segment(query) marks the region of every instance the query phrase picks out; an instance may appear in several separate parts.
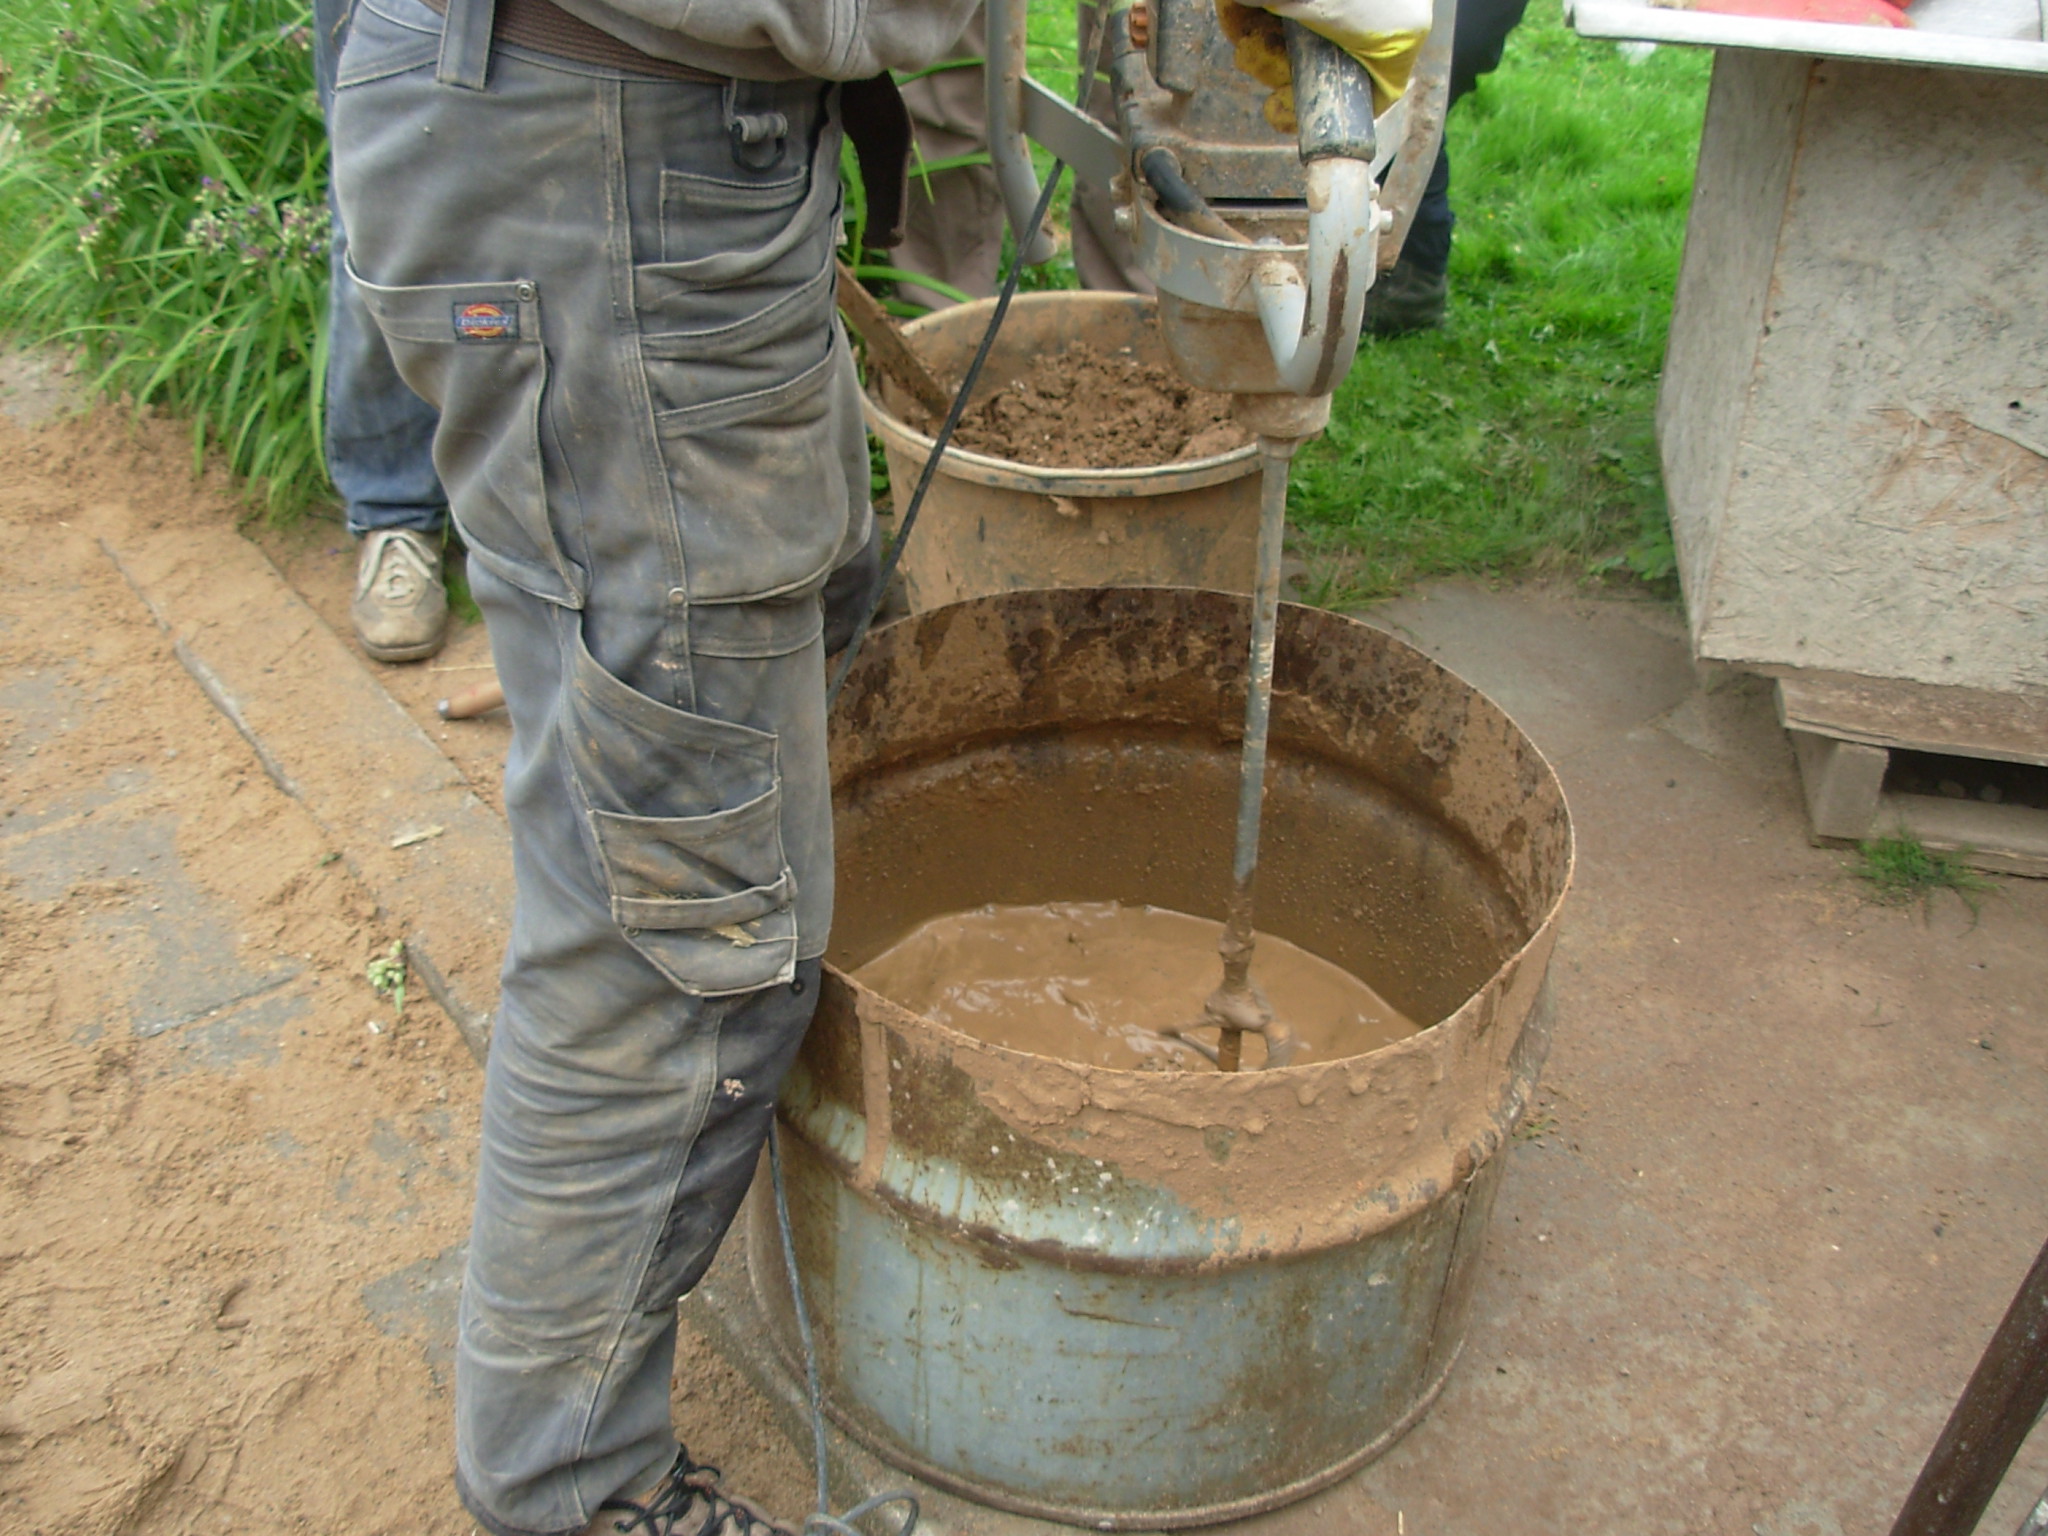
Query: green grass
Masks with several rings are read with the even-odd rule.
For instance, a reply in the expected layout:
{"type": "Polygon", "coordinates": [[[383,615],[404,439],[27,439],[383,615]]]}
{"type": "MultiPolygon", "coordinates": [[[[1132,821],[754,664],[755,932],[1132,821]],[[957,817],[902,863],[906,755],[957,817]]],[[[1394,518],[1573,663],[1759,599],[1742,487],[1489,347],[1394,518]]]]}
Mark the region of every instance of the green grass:
{"type": "MultiPolygon", "coordinates": [[[[1632,67],[1608,44],[1579,41],[1562,26],[1551,0],[1539,0],[1497,73],[1460,107],[1451,124],[1459,229],[1447,330],[1367,345],[1337,401],[1331,433],[1297,460],[1292,516],[1317,599],[1336,605],[1390,592],[1431,574],[1625,571],[1668,584],[1673,561],[1650,426],[1707,76],[1705,55],[1669,48],[1632,67]]],[[[299,0],[11,0],[0,16],[0,333],[78,347],[99,392],[165,408],[190,422],[195,455],[213,447],[281,513],[324,491],[318,438],[325,342],[325,157],[299,0]]],[[[1071,7],[1040,0],[1032,8],[1032,69],[1054,90],[1071,91],[1075,62],[1071,7]]],[[[1027,273],[1029,288],[1072,286],[1070,260],[1027,273]]]]}
{"type": "Polygon", "coordinates": [[[1454,573],[1501,575],[1532,569],[1588,573],[1624,571],[1671,589],[1674,562],[1651,424],[1689,198],[1709,62],[1703,51],[1666,48],[1633,65],[1607,43],[1579,39],[1565,28],[1551,0],[1537,0],[1497,71],[1459,105],[1449,124],[1457,230],[1451,272],[1451,311],[1445,330],[1365,343],[1336,403],[1330,433],[1298,458],[1290,512],[1318,602],[1341,605],[1397,591],[1421,578],[1454,573]]]}
{"type": "Polygon", "coordinates": [[[1886,905],[1907,905],[1918,901],[1929,912],[1935,895],[1942,890],[1953,891],[1975,917],[1981,893],[1995,888],[1992,883],[1966,863],[1962,854],[1931,851],[1915,837],[1902,829],[1898,834],[1859,843],[1851,874],[1866,884],[1874,901],[1886,905]]]}
{"type": "Polygon", "coordinates": [[[190,422],[195,461],[212,447],[280,512],[299,506],[322,485],[318,426],[325,360],[326,150],[312,83],[308,8],[294,0],[13,0],[0,10],[0,56],[9,64],[0,91],[0,330],[18,339],[78,348],[95,392],[162,407],[190,422]]]}

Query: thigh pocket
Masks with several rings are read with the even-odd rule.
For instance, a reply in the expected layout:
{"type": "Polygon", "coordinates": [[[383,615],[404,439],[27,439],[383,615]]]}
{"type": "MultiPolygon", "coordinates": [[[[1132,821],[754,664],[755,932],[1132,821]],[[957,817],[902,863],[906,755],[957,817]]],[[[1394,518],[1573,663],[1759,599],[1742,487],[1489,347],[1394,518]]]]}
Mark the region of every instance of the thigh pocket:
{"type": "Polygon", "coordinates": [[[391,346],[392,355],[407,384],[441,411],[434,447],[435,464],[465,542],[474,556],[509,583],[550,601],[578,607],[583,589],[581,572],[563,556],[550,524],[540,443],[540,411],[547,380],[536,285],[522,281],[389,287],[368,283],[351,268],[350,276],[391,346]]]}
{"type": "Polygon", "coordinates": [[[825,356],[793,378],[771,387],[656,415],[656,427],[678,514],[693,602],[725,602],[792,590],[822,577],[836,562],[862,504],[847,467],[856,460],[865,471],[865,447],[850,359],[835,332],[829,331],[825,356]]]}
{"type": "Polygon", "coordinates": [[[671,708],[630,688],[597,664],[577,639],[570,708],[563,724],[568,754],[595,840],[613,916],[635,948],[682,991],[699,997],[741,993],[793,979],[797,945],[794,879],[783,849],[778,739],[775,734],[671,708]]]}
{"type": "MultiPolygon", "coordinates": [[[[664,177],[665,227],[687,228],[721,255],[640,266],[634,278],[641,351],[679,527],[691,600],[698,602],[745,600],[791,590],[823,574],[836,558],[865,502],[865,449],[850,358],[834,320],[837,130],[822,130],[799,200],[770,211],[740,205],[790,195],[799,182],[751,184],[672,172],[664,177]]],[[[666,251],[683,236],[664,234],[666,251]]]]}
{"type": "Polygon", "coordinates": [[[797,165],[751,176],[736,165],[731,175],[717,176],[666,168],[660,178],[662,263],[668,265],[691,262],[726,251],[770,251],[787,230],[811,186],[811,167],[800,159],[797,165]]]}

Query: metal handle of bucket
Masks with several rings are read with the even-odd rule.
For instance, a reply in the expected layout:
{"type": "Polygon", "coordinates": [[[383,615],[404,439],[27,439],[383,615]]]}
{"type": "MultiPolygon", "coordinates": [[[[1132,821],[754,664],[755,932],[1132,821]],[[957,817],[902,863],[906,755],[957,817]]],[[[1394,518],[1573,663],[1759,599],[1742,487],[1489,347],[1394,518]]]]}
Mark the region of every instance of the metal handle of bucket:
{"type": "MultiPolygon", "coordinates": [[[[1027,67],[1027,0],[989,0],[986,17],[988,102],[987,119],[991,162],[1016,244],[1019,263],[1040,265],[1055,255],[1055,243],[1044,228],[1042,213],[1034,224],[1033,211],[1041,194],[1023,127],[1023,93],[1027,67]]],[[[1091,81],[1084,77],[1079,86],[1084,104],[1091,81]]]]}

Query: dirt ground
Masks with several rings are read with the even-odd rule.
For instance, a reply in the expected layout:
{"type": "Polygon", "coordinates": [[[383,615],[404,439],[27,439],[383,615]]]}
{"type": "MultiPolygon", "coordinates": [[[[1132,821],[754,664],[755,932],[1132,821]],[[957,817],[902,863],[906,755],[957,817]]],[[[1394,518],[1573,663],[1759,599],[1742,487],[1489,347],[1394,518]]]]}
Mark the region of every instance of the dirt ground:
{"type": "MultiPolygon", "coordinates": [[[[1616,1536],[1880,1536],[2048,1225],[2048,1155],[2039,1120],[2048,1078],[2048,882],[2001,881],[1977,918],[1946,897],[1929,912],[1867,905],[1837,851],[1809,847],[1789,756],[1762,689],[1693,671],[1670,609],[1567,592],[1448,585],[1373,613],[1500,699],[1558,764],[1579,828],[1579,872],[1553,969],[1560,1021],[1540,1107],[1510,1157],[1462,1361],[1431,1415],[1378,1464],[1260,1528],[1448,1536],[1507,1530],[1616,1536]]],[[[363,977],[396,932],[314,821],[206,698],[99,541],[122,521],[211,530],[237,514],[221,485],[193,482],[182,433],[109,421],[30,428],[0,420],[0,1531],[72,1536],[307,1530],[342,1536],[467,1531],[448,1487],[448,1354],[467,1215],[479,1074],[449,1023],[415,995],[400,1018],[363,977]]],[[[678,1360],[677,1411],[685,1439],[780,1511],[807,1505],[806,1465],[732,1368],[692,1335],[678,1360]]],[[[375,673],[493,804],[503,722],[443,725],[431,702],[480,673],[484,637],[468,626],[437,664],[375,673]]],[[[344,628],[352,554],[339,526],[315,521],[262,544],[319,613],[344,628]]],[[[2009,1530],[2048,1477],[2048,1443],[2037,1433],[1984,1529],[2009,1530]]]]}
{"type": "MultiPolygon", "coordinates": [[[[452,622],[449,640],[440,655],[422,663],[386,666],[365,661],[388,691],[460,769],[480,798],[502,814],[502,764],[511,733],[502,709],[467,721],[444,722],[436,713],[435,704],[473,683],[493,676],[487,633],[481,622],[452,622]]],[[[338,514],[307,517],[282,530],[258,519],[246,524],[246,534],[268,555],[275,566],[337,634],[348,635],[356,548],[338,514]]]]}
{"type": "MultiPolygon", "coordinates": [[[[32,431],[0,419],[0,1330],[0,1531],[48,1536],[307,1530],[329,1533],[468,1532],[449,1485],[449,1346],[468,1212],[479,1072],[452,1028],[415,986],[402,1017],[367,985],[363,966],[396,936],[304,810],[272,785],[247,744],[205,698],[83,521],[132,514],[169,526],[236,515],[220,484],[193,483],[184,438],[169,429],[63,425],[32,431]]],[[[690,1336],[678,1361],[678,1413],[691,1446],[790,1509],[804,1505],[808,1474],[731,1369],[690,1336]]],[[[391,669],[392,691],[424,717],[492,796],[503,725],[450,729],[432,718],[430,696],[470,673],[391,669]]],[[[299,570],[326,560],[341,574],[306,586],[346,620],[346,540],[335,525],[312,525],[280,548],[299,570]]],[[[445,665],[483,655],[480,626],[459,634],[445,665]]]]}

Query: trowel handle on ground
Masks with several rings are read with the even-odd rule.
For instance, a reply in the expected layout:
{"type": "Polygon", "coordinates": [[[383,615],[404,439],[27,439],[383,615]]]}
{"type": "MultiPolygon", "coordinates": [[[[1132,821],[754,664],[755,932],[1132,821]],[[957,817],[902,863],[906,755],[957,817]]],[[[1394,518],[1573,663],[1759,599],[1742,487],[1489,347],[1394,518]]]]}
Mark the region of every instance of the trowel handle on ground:
{"type": "Polygon", "coordinates": [[[473,684],[437,702],[436,711],[443,720],[456,720],[473,718],[502,707],[505,703],[505,694],[500,680],[494,675],[490,679],[473,684]]]}
{"type": "Polygon", "coordinates": [[[915,354],[889,314],[842,260],[837,263],[837,304],[847,323],[866,344],[870,361],[908,389],[922,407],[936,419],[944,419],[952,404],[951,393],[915,354]]]}

